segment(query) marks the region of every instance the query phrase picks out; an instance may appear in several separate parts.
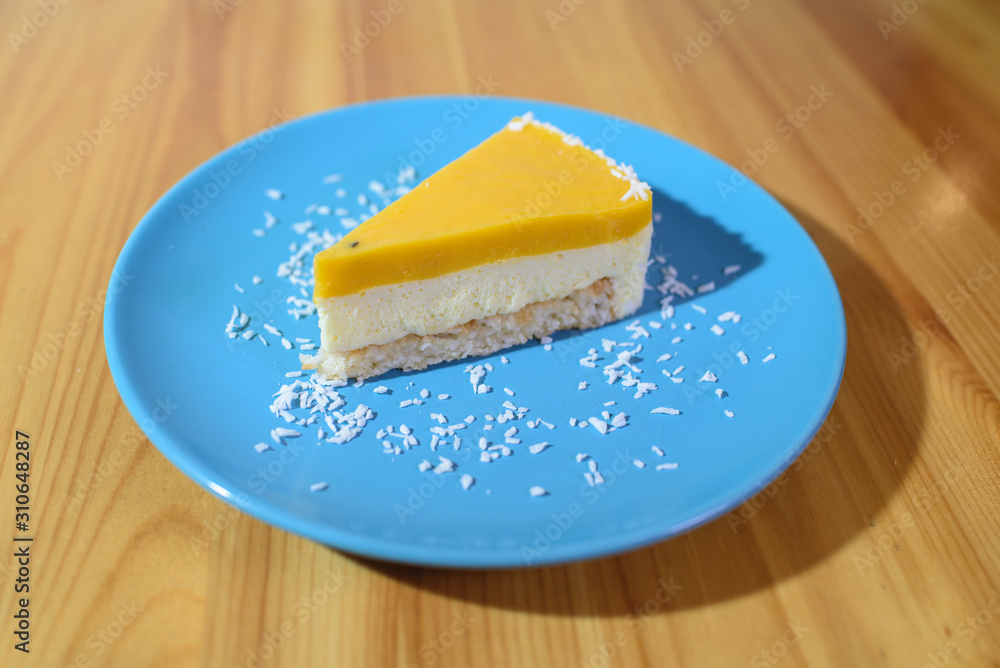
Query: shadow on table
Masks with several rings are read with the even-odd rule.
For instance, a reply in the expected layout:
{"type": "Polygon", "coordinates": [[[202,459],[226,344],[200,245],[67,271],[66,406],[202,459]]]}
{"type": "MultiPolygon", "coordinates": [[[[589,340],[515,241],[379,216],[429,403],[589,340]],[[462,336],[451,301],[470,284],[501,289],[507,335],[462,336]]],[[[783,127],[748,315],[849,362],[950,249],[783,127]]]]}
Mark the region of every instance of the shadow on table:
{"type": "Polygon", "coordinates": [[[675,539],[619,556],[568,565],[505,571],[434,570],[358,559],[372,569],[415,587],[472,604],[546,614],[621,617],[624,631],[633,630],[645,617],[722,602],[770,587],[811,568],[838,551],[874,522],[883,506],[892,498],[917,450],[923,411],[914,411],[913,395],[922,407],[925,397],[920,354],[895,367],[888,354],[898,352],[912,334],[902,311],[883,283],[851,248],[802,211],[786,204],[822,251],[839,285],[846,313],[848,336],[847,364],[840,393],[822,431],[784,477],[784,484],[772,486],[732,513],[675,539]],[[880,431],[897,435],[879,442],[859,442],[852,434],[851,423],[877,424],[880,431]]]}

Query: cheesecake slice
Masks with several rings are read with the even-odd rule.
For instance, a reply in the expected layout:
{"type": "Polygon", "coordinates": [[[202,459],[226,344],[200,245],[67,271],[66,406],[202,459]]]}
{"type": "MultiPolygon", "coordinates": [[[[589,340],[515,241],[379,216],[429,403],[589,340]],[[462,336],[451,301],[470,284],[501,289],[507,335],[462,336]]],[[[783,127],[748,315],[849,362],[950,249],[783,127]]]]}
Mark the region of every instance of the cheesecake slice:
{"type": "Polygon", "coordinates": [[[393,369],[417,370],[439,362],[490,353],[565,329],[596,327],[634,313],[641,303],[652,230],[652,200],[650,186],[638,179],[632,168],[584,145],[580,139],[526,113],[437,172],[314,258],[314,299],[320,319],[321,347],[317,356],[302,355],[303,368],[316,369],[324,380],[366,379],[393,369]]]}

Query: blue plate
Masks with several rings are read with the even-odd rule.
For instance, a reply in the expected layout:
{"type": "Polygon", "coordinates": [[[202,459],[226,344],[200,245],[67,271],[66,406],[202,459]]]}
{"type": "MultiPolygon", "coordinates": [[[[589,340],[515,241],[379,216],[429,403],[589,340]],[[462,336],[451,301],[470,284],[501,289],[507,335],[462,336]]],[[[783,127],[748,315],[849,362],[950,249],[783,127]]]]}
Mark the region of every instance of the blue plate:
{"type": "MultiPolygon", "coordinates": [[[[260,520],[343,550],[385,560],[445,567],[508,567],[565,562],[625,551],[677,535],[730,511],[759,490],[790,464],[818,431],[834,400],[845,363],[846,336],[843,310],[835,283],[820,253],[791,215],[764,190],[709,154],[659,132],[595,112],[532,100],[430,97],[389,100],[341,108],[273,127],[213,157],[173,186],[140,221],[118,259],[107,298],[104,334],[110,367],[125,404],[157,449],[198,484],[260,520]],[[637,316],[596,330],[558,334],[548,346],[534,341],[494,356],[439,365],[421,372],[392,373],[361,385],[338,388],[344,414],[365,403],[372,416],[357,437],[339,446],[319,438],[325,420],[299,427],[271,412],[272,397],[298,368],[299,338],[319,341],[317,317],[294,318],[288,297],[310,297],[277,269],[308,239],[308,227],[337,234],[390,199],[410,164],[418,182],[528,109],[630,165],[654,188],[655,231],[646,298],[637,316]],[[658,388],[636,399],[636,386],[608,382],[602,369],[639,343],[633,376],[658,388]],[[451,437],[431,451],[432,412],[446,415],[449,426],[477,416],[463,431],[458,452],[451,437]],[[265,337],[230,339],[225,330],[234,306],[251,317],[248,326],[265,337]],[[511,454],[483,464],[478,442],[501,447],[511,426],[518,428],[511,454]],[[493,366],[483,381],[493,391],[474,395],[466,368],[471,363],[493,366]],[[601,433],[589,417],[610,425],[601,412],[626,415],[627,425],[601,433]],[[405,423],[419,442],[407,450],[400,436],[377,437],[388,424],[398,434],[405,423]],[[420,472],[424,459],[437,466],[442,455],[458,467],[451,473],[420,472]],[[505,414],[504,401],[529,412],[503,424],[485,418],[505,414]],[[303,435],[278,442],[269,434],[277,427],[294,429],[303,435]],[[673,318],[662,314],[658,285],[672,298],[673,318]],[[593,460],[604,481],[593,486],[585,479],[593,460]],[[592,348],[600,354],[594,369],[579,364],[592,348]],[[296,347],[288,349],[263,324],[277,328],[296,347]],[[552,446],[534,455],[527,446],[544,441],[552,446]],[[459,482],[465,473],[476,479],[468,491],[459,482]],[[717,318],[730,310],[740,314],[739,322],[717,318]],[[606,353],[601,340],[624,344],[606,353]],[[650,412],[659,407],[677,409],[678,415],[650,412]],[[701,381],[706,371],[714,371],[718,382],[701,381]],[[384,453],[383,439],[402,450],[384,453]],[[528,493],[534,485],[547,491],[542,497],[528,493]],[[265,210],[278,220],[266,225],[265,210]]],[[[306,420],[310,409],[295,408],[288,417],[306,420]]],[[[302,259],[303,277],[311,273],[310,255],[302,259]]]]}

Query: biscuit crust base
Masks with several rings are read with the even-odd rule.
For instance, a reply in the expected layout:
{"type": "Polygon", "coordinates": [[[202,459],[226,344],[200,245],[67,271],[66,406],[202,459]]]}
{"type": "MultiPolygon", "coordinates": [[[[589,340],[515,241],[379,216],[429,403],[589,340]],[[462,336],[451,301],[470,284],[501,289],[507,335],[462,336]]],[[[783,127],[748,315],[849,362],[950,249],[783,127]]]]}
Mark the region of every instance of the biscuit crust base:
{"type": "Polygon", "coordinates": [[[562,298],[528,304],[516,312],[475,319],[440,333],[422,336],[410,334],[390,342],[344,352],[320,352],[316,356],[301,355],[303,369],[315,369],[324,380],[345,381],[350,378],[363,379],[377,376],[394,369],[418,370],[437,363],[490,354],[565,329],[587,329],[597,327],[629,315],[637,310],[640,300],[616,290],[616,278],[601,278],[585,288],[576,290],[562,298]]]}

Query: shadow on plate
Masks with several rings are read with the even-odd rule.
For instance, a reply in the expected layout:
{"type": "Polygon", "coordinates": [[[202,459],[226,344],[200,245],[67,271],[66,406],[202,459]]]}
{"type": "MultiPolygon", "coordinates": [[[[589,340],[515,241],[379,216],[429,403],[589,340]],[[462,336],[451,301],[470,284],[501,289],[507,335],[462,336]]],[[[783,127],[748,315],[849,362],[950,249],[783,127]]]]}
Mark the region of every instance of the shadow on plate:
{"type": "MultiPolygon", "coordinates": [[[[664,283],[668,265],[676,268],[678,279],[694,292],[673,291],[671,303],[676,306],[697,298],[699,286],[714,284],[714,289],[719,289],[745,276],[762,263],[763,256],[743,241],[742,237],[727,230],[712,219],[698,214],[682,202],[673,199],[658,189],[654,189],[654,216],[660,217],[659,222],[655,222],[650,257],[664,259],[665,263],[654,262],[647,273],[647,282],[654,287],[664,283]],[[726,267],[740,267],[727,275],[724,271],[726,267]]],[[[638,314],[660,311],[660,301],[666,294],[648,290],[638,314]]]]}
{"type": "Polygon", "coordinates": [[[783,478],[733,512],[682,536],[622,555],[585,562],[532,569],[497,571],[438,570],[357,559],[372,569],[411,586],[472,604],[546,614],[621,617],[626,625],[635,619],[723,602],[765,589],[807,570],[843,548],[860,532],[870,527],[898,487],[917,452],[925,398],[920,355],[894,369],[888,353],[899,349],[901,340],[912,335],[906,319],[887,287],[851,248],[802,211],[786,204],[823,253],[839,286],[846,313],[848,336],[847,362],[839,396],[821,432],[783,478]],[[853,437],[851,424],[874,425],[895,437],[880,440],[877,450],[853,437]]]}

